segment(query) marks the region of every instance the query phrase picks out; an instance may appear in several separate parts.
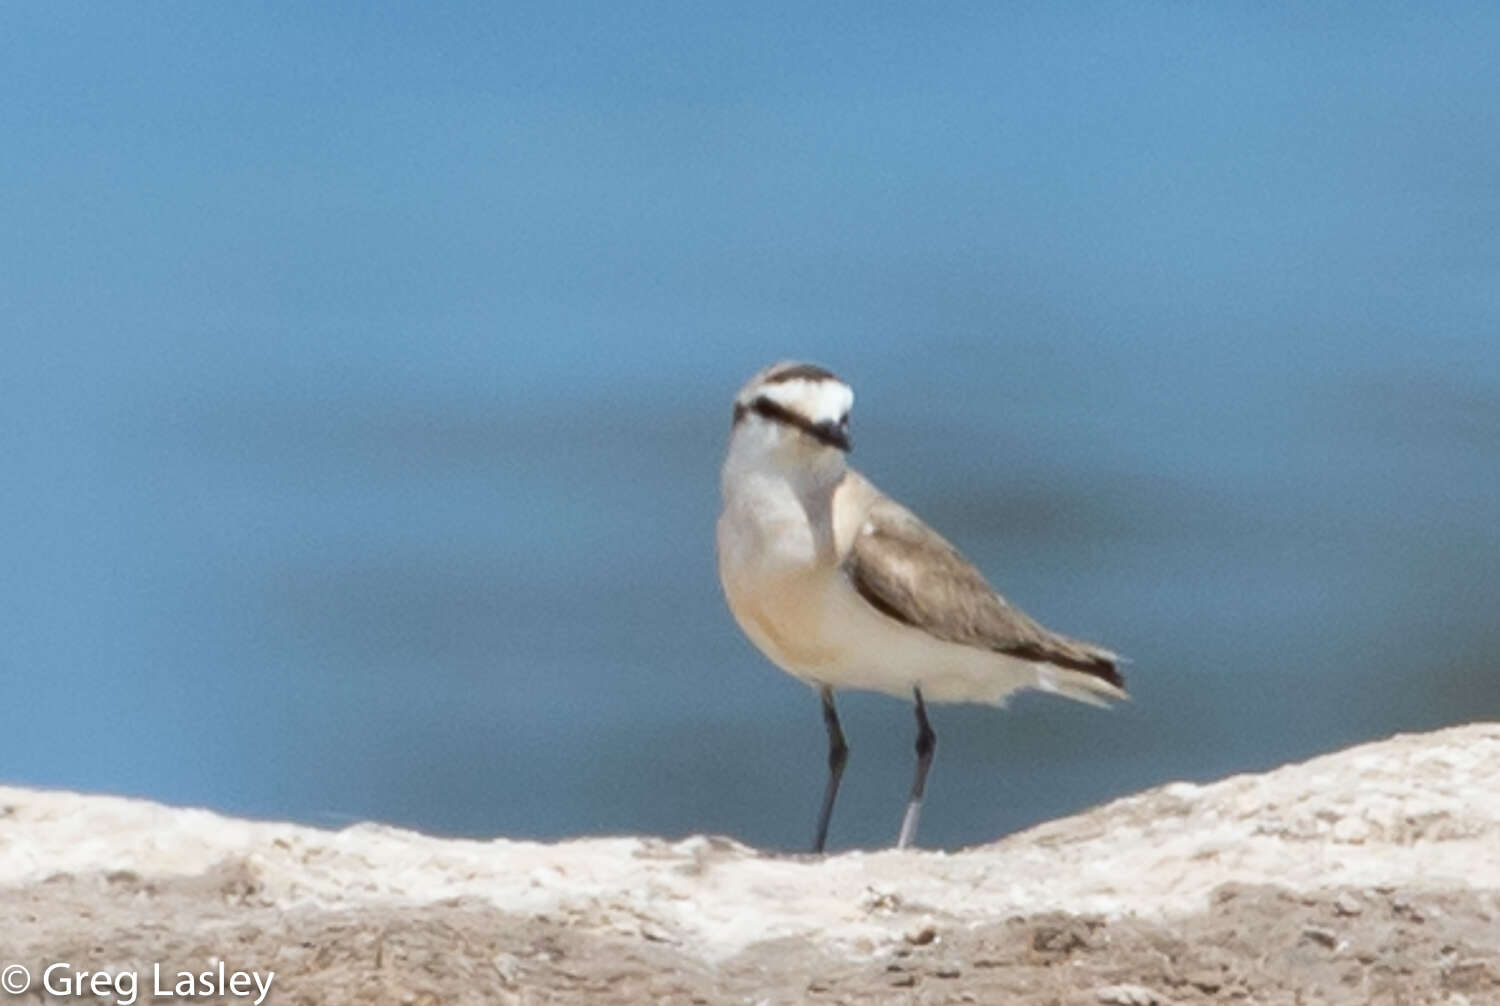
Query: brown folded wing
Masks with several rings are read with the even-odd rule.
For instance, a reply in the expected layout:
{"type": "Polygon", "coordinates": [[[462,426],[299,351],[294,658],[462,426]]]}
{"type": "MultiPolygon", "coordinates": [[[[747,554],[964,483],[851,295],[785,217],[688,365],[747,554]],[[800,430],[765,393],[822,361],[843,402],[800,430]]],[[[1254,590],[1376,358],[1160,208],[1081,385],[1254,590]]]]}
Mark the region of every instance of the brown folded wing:
{"type": "Polygon", "coordinates": [[[858,593],[881,613],[945,641],[986,649],[1021,659],[1046,663],[1091,675],[1123,690],[1124,682],[1115,665],[1117,655],[1098,647],[1053,633],[1006,602],[949,543],[909,511],[889,499],[879,499],[870,508],[844,565],[858,593]]]}

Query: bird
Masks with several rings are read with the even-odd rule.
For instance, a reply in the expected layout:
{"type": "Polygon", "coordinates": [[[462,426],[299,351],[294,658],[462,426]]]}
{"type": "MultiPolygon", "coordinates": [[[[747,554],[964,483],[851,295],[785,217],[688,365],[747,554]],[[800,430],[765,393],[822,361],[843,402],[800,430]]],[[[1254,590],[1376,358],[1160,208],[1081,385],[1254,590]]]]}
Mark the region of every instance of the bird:
{"type": "Polygon", "coordinates": [[[1006,601],[952,544],[849,465],[852,388],[829,370],[814,363],[783,360],[756,373],[734,397],[731,428],[721,473],[722,509],[716,525],[717,567],[725,599],[738,627],[771,662],[817,690],[828,741],[827,778],[813,841],[813,853],[822,853],[849,750],[835,707],[836,689],[870,690],[913,700],[917,730],[915,773],[895,845],[902,850],[914,842],[936,741],[925,703],[1003,703],[1016,690],[1032,688],[1101,706],[1128,698],[1116,652],[1050,631],[1006,601]]]}

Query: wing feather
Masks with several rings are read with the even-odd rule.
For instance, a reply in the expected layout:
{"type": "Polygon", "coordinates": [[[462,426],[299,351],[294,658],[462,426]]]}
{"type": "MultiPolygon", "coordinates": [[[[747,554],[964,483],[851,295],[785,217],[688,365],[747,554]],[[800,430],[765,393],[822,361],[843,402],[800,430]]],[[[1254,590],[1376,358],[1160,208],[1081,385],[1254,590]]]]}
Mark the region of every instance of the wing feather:
{"type": "Polygon", "coordinates": [[[1094,676],[1121,690],[1125,682],[1116,667],[1118,657],[1108,650],[1049,631],[1010,604],[990,587],[980,572],[949,543],[908,510],[886,497],[872,502],[845,561],[845,571],[861,597],[883,614],[946,641],[981,648],[1094,676]]]}

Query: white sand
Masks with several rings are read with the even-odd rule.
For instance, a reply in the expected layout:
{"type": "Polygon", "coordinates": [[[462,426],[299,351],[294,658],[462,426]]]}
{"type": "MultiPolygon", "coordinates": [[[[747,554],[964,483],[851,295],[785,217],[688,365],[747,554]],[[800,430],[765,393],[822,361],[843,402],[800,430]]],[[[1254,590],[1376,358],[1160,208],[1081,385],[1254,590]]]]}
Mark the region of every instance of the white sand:
{"type": "Polygon", "coordinates": [[[146,879],[198,875],[228,860],[243,864],[275,906],[352,909],[367,905],[426,905],[460,897],[482,899],[503,910],[668,941],[704,960],[720,960],[754,942],[788,936],[831,942],[856,955],[910,931],[929,915],[958,926],[1048,910],[1154,917],[1199,910],[1214,889],[1226,883],[1273,884],[1300,892],[1341,886],[1492,889],[1500,884],[1500,724],[1479,724],[1369,744],[1263,774],[1235,777],[1210,785],[1171,784],[962,853],[852,852],[823,859],[771,857],[726,839],[695,837],[675,843],[632,837],[541,843],[445,840],[367,823],[338,831],[233,819],[202,810],[171,808],[140,800],[0,787],[0,887],[22,887],[55,875],[130,871],[146,879]]]}

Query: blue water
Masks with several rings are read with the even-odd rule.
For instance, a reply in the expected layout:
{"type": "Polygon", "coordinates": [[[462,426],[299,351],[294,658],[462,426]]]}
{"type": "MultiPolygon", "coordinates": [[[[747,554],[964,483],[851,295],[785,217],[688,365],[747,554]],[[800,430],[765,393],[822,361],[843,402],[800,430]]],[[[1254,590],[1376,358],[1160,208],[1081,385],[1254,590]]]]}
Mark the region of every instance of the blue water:
{"type": "MultiPolygon", "coordinates": [[[[743,641],[721,604],[711,557],[718,471],[733,391],[765,362],[795,356],[829,365],[856,386],[854,462],[961,546],[1010,598],[1047,623],[1126,652],[1133,703],[1109,713],[1032,695],[1006,709],[935,707],[939,745],[921,837],[930,845],[970,844],[1155,783],[1259,769],[1383,734],[1500,716],[1500,70],[1496,8],[1353,5],[1325,13],[1148,5],[931,14],[763,7],[737,15],[689,4],[632,14],[606,4],[546,15],[484,5],[332,9],[48,6],[0,13],[3,362],[0,366],[0,779],[122,793],[330,825],[368,818],[466,836],[721,832],[776,849],[805,846],[821,790],[824,739],[815,698],[743,641]]],[[[840,699],[852,755],[831,844],[874,846],[894,837],[911,770],[909,705],[853,693],[840,699]]]]}

